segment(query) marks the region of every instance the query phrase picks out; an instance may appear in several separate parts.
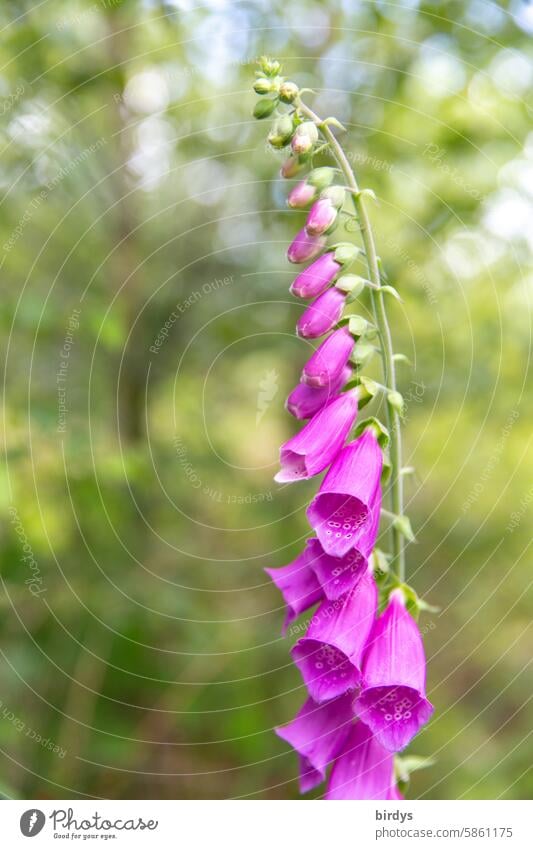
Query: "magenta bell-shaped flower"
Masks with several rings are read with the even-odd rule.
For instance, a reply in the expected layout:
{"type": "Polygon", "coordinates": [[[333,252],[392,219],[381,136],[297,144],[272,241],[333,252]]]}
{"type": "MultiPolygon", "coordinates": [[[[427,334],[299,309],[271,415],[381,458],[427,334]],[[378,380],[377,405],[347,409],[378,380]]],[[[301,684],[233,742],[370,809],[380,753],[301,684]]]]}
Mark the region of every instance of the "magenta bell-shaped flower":
{"type": "Polygon", "coordinates": [[[358,406],[358,399],[356,390],[351,390],[336,397],[324,407],[293,437],[281,446],[280,453],[281,470],[276,474],[274,479],[281,483],[309,478],[323,471],[334,459],[343,446],[347,436],[356,419],[358,406]]]}
{"type": "Polygon", "coordinates": [[[383,748],[367,727],[359,721],[352,725],[344,743],[341,755],[335,760],[329,779],[326,795],[326,800],[390,800],[402,798],[395,785],[393,754],[383,748]]]}
{"type": "Polygon", "coordinates": [[[304,227],[296,236],[287,251],[287,255],[289,262],[297,264],[302,263],[314,258],[323,250],[327,242],[326,236],[308,236],[304,227]]]}
{"type": "Polygon", "coordinates": [[[359,717],[372,731],[383,746],[393,752],[399,751],[405,747],[428,720],[433,712],[433,707],[425,696],[426,665],[422,639],[416,623],[407,611],[402,591],[398,589],[391,593],[387,608],[377,621],[371,633],[364,657],[363,674],[363,689],[355,704],[355,709],[359,717]]]}
{"type": "Polygon", "coordinates": [[[359,438],[345,447],[336,458],[307,511],[309,521],[326,553],[334,557],[344,557],[351,548],[362,545],[369,551],[374,544],[377,531],[376,513],[381,503],[380,483],[383,460],[381,449],[372,429],[367,429],[359,438]]]}
{"type": "Polygon", "coordinates": [[[280,591],[287,606],[286,618],[282,627],[282,634],[285,634],[288,627],[299,615],[323,599],[323,593],[319,582],[312,567],[312,560],[315,555],[306,548],[294,561],[283,567],[275,569],[265,568],[266,572],[280,591]]]}
{"type": "Polygon", "coordinates": [[[334,223],[337,217],[337,209],[328,198],[321,198],[314,203],[309,212],[305,226],[306,232],[310,235],[319,235],[325,233],[334,223]]]}
{"type": "Polygon", "coordinates": [[[368,570],[368,554],[354,548],[342,558],[332,557],[325,553],[318,539],[312,538],[307,543],[311,566],[326,597],[331,600],[336,600],[355,588],[368,570]]]}
{"type": "Polygon", "coordinates": [[[346,366],[336,380],[325,386],[317,388],[311,387],[303,383],[299,383],[292,391],[288,397],[286,403],[287,410],[297,419],[306,419],[310,418],[332,400],[340,390],[348,381],[352,374],[352,369],[348,366],[346,366]]]}
{"type": "Polygon", "coordinates": [[[324,601],[312,617],[306,636],[297,642],[291,652],[293,658],[301,673],[309,693],[316,702],[325,702],[359,686],[361,679],[361,661],[364,648],[375,618],[377,603],[377,587],[370,573],[366,573],[353,591],[337,601],[324,601]]]}
{"type": "Polygon", "coordinates": [[[344,369],[353,350],[354,344],[354,339],[347,327],[342,327],[332,333],[319,347],[306,363],[303,369],[301,380],[309,386],[318,387],[326,386],[337,379],[344,369]]]}
{"type": "Polygon", "coordinates": [[[341,269],[341,265],[334,258],[334,252],[328,251],[317,259],[296,277],[290,288],[290,292],[295,296],[306,299],[316,297],[322,293],[330,284],[341,269]]]}
{"type": "Polygon", "coordinates": [[[317,786],[325,779],[327,766],[341,751],[353,723],[353,713],[351,707],[351,695],[346,695],[320,705],[310,698],[308,698],[294,719],[289,723],[275,729],[278,736],[290,744],[298,754],[300,765],[300,792],[305,793],[317,786]]]}
{"type": "Polygon", "coordinates": [[[288,206],[295,209],[305,208],[308,204],[312,202],[316,195],[316,188],[308,183],[305,180],[300,182],[290,190],[287,200],[288,206]]]}
{"type": "Polygon", "coordinates": [[[299,336],[305,338],[317,338],[329,332],[340,319],[345,305],[346,294],[333,286],[328,289],[307,307],[297,323],[296,329],[299,336]]]}

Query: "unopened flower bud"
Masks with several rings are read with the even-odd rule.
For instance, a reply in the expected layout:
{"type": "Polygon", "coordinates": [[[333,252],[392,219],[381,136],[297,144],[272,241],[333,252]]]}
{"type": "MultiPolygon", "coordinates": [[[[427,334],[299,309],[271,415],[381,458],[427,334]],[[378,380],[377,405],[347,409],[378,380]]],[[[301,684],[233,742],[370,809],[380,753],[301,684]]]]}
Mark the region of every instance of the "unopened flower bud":
{"type": "Polygon", "coordinates": [[[334,224],[337,217],[337,210],[328,198],[323,198],[315,202],[311,208],[306,223],[305,229],[308,234],[314,236],[320,235],[326,232],[334,224]]]}
{"type": "Polygon", "coordinates": [[[289,156],[283,163],[281,167],[280,172],[281,176],[287,179],[289,179],[295,176],[303,169],[305,168],[305,162],[301,162],[298,157],[293,156],[289,156]]]}
{"type": "Polygon", "coordinates": [[[294,83],[290,81],[285,81],[280,85],[279,92],[280,98],[282,102],[290,104],[295,100],[298,95],[299,91],[298,86],[294,83]]]}
{"type": "Polygon", "coordinates": [[[280,73],[281,69],[281,65],[278,61],[265,56],[261,56],[258,63],[261,70],[266,76],[274,76],[280,73]]]}
{"type": "Polygon", "coordinates": [[[303,338],[317,338],[329,332],[341,317],[344,308],[346,295],[334,286],[328,289],[307,307],[297,323],[297,334],[303,338]]]}
{"type": "Polygon", "coordinates": [[[270,116],[276,107],[277,103],[277,100],[271,99],[265,99],[259,101],[255,104],[253,112],[253,116],[257,119],[263,119],[270,116]]]}
{"type": "Polygon", "coordinates": [[[304,154],[311,150],[311,149],[318,139],[318,131],[316,125],[312,122],[304,122],[298,126],[292,139],[291,146],[295,154],[304,154]]]}
{"type": "Polygon", "coordinates": [[[292,118],[288,115],[282,115],[275,123],[268,136],[268,141],[272,147],[280,149],[288,144],[293,134],[294,127],[292,118]]]}
{"type": "Polygon", "coordinates": [[[303,228],[296,236],[288,249],[287,254],[288,260],[292,263],[302,263],[314,258],[323,250],[326,244],[326,237],[322,236],[309,236],[303,228]]]}
{"type": "Polygon", "coordinates": [[[319,192],[331,185],[335,177],[335,170],[330,167],[321,167],[312,170],[309,175],[308,182],[315,186],[319,192]]]}
{"type": "Polygon", "coordinates": [[[259,95],[263,95],[268,94],[273,92],[277,92],[278,88],[278,84],[273,80],[262,77],[257,79],[253,87],[254,91],[259,95]]]}
{"type": "Polygon", "coordinates": [[[314,298],[323,293],[338,273],[341,267],[335,260],[332,251],[327,251],[299,274],[293,282],[290,288],[290,292],[294,295],[301,298],[314,298]]]}
{"type": "Polygon", "coordinates": [[[287,199],[288,206],[292,208],[304,208],[316,197],[316,189],[305,181],[300,181],[290,192],[287,199]]]}

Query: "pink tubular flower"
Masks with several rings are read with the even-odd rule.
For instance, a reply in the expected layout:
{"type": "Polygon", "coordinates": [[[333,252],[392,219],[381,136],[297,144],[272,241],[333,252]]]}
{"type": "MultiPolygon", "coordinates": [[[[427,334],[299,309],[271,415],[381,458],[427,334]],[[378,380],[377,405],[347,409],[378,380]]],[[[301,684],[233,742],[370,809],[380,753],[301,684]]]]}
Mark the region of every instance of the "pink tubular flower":
{"type": "Polygon", "coordinates": [[[278,482],[289,482],[309,478],[321,472],[330,464],[341,449],[356,418],[358,406],[357,394],[354,390],[344,393],[335,398],[320,410],[297,434],[281,446],[280,453],[281,470],[273,478],[278,482]]]}
{"type": "Polygon", "coordinates": [[[317,702],[327,701],[359,686],[361,678],[361,661],[363,650],[374,621],[377,603],[377,589],[372,577],[368,571],[352,592],[337,601],[324,601],[319,607],[311,620],[306,636],[297,642],[291,652],[293,658],[301,673],[310,695],[317,702]]]}
{"type": "Polygon", "coordinates": [[[318,539],[312,538],[307,543],[310,556],[310,563],[326,597],[331,600],[336,600],[355,588],[367,571],[368,567],[367,555],[355,548],[342,558],[331,557],[325,553],[318,539]]]}
{"type": "Polygon", "coordinates": [[[314,387],[323,387],[335,381],[342,372],[346,365],[354,347],[354,338],[345,326],[335,331],[323,342],[307,362],[302,371],[302,382],[314,387]]]}
{"type": "Polygon", "coordinates": [[[309,305],[298,321],[296,329],[299,336],[305,338],[317,338],[325,334],[334,327],[341,317],[345,304],[346,294],[333,286],[328,289],[309,305]]]}
{"type": "Polygon", "coordinates": [[[289,247],[287,253],[288,260],[292,263],[299,264],[314,258],[324,249],[327,241],[325,236],[309,236],[306,232],[305,227],[298,233],[289,247]]]}
{"type": "Polygon", "coordinates": [[[383,459],[381,449],[372,430],[368,428],[359,438],[345,447],[336,458],[307,511],[307,516],[325,552],[333,557],[343,557],[353,547],[362,544],[370,551],[374,543],[377,532],[376,512],[379,508],[381,499],[380,483],[383,459]]]}
{"type": "Polygon", "coordinates": [[[316,195],[316,188],[308,183],[305,180],[300,182],[290,190],[287,200],[288,206],[292,208],[303,208],[313,201],[316,195]]]}
{"type": "Polygon", "coordinates": [[[288,397],[286,403],[287,410],[297,419],[306,419],[310,418],[327,404],[349,380],[352,374],[352,369],[348,366],[346,366],[336,380],[328,385],[317,388],[310,387],[303,383],[298,384],[292,391],[288,397]]]}
{"type": "Polygon", "coordinates": [[[290,744],[299,755],[300,767],[300,790],[303,794],[314,788],[324,780],[328,764],[339,754],[350,730],[353,718],[350,695],[346,695],[320,705],[310,698],[308,698],[294,719],[286,725],[275,729],[278,736],[290,744]]]}
{"type": "Polygon", "coordinates": [[[306,299],[316,297],[322,293],[333,280],[341,268],[340,263],[336,262],[332,251],[328,251],[317,259],[296,277],[290,288],[290,292],[295,296],[306,299]]]}
{"type": "Polygon", "coordinates": [[[371,633],[365,653],[363,672],[363,689],[355,704],[355,709],[359,717],[372,731],[383,747],[394,752],[403,749],[428,720],[434,708],[425,697],[425,658],[421,635],[416,624],[407,611],[401,590],[396,590],[391,593],[387,608],[377,621],[371,633]]]}
{"type": "Polygon", "coordinates": [[[305,227],[307,234],[316,236],[326,232],[334,223],[337,217],[337,209],[328,198],[321,198],[314,203],[309,212],[305,227]]]}
{"type": "Polygon", "coordinates": [[[362,722],[355,722],[345,740],[342,752],[334,763],[329,780],[326,796],[326,800],[388,800],[401,798],[395,784],[393,755],[383,748],[367,727],[362,722]]]}
{"type": "Polygon", "coordinates": [[[275,569],[265,568],[266,572],[280,591],[287,606],[286,618],[282,627],[282,634],[286,633],[287,627],[302,613],[311,607],[323,598],[321,587],[311,566],[312,554],[307,547],[295,560],[283,567],[275,569]]]}

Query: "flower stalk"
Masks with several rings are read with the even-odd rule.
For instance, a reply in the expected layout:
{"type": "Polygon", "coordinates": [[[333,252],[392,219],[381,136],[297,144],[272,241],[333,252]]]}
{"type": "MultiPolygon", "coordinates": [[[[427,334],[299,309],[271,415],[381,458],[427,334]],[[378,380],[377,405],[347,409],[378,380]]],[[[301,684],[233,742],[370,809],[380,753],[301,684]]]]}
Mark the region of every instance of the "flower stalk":
{"type": "MultiPolygon", "coordinates": [[[[370,281],[370,299],[381,342],[381,352],[384,381],[390,392],[397,392],[395,360],[391,333],[383,294],[381,290],[381,276],[373,231],[363,195],[360,189],[354,172],[342,147],[332,131],[330,125],[313,112],[308,106],[298,99],[297,108],[319,127],[326,140],[349,189],[359,224],[370,281]]],[[[391,474],[389,487],[391,510],[396,516],[403,516],[404,510],[402,463],[401,420],[399,410],[388,403],[387,408],[387,420],[390,437],[390,447],[391,474]]],[[[392,551],[393,559],[391,564],[401,582],[405,582],[405,556],[403,536],[399,529],[391,525],[392,551]]]]}

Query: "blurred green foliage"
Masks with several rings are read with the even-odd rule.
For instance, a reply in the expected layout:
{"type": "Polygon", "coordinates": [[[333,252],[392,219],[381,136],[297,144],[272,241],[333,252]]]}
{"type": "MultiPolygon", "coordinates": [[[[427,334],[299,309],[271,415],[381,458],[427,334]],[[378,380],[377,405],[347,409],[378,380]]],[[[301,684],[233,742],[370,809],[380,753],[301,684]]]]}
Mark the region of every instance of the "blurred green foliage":
{"type": "Polygon", "coordinates": [[[309,350],[293,333],[300,306],[286,293],[293,274],[284,258],[285,245],[303,219],[283,205],[287,187],[278,179],[279,155],[265,149],[266,127],[251,118],[254,57],[264,52],[281,57],[287,76],[314,89],[317,112],[336,115],[349,130],[343,141],[361,182],[379,196],[371,210],[382,260],[404,303],[390,302],[396,346],[414,363],[399,375],[407,403],[405,461],[418,469],[406,492],[418,542],[408,550],[412,583],[442,612],[421,618],[429,661],[428,684],[436,715],[411,751],[436,757],[437,765],[413,777],[413,798],[530,798],[533,791],[529,736],[531,592],[528,571],[532,495],[528,379],[533,201],[531,7],[519,2],[292,2],[128,2],[56,0],[39,4],[11,1],[0,8],[1,324],[5,463],[0,486],[2,585],[0,688],[0,784],[5,795],[22,797],[203,798],[296,798],[296,760],[271,729],[293,716],[305,693],[279,632],[283,615],[278,595],[261,570],[294,558],[308,532],[304,508],[317,482],[279,489],[272,481],[279,443],[295,430],[282,405],[309,350]]]}

